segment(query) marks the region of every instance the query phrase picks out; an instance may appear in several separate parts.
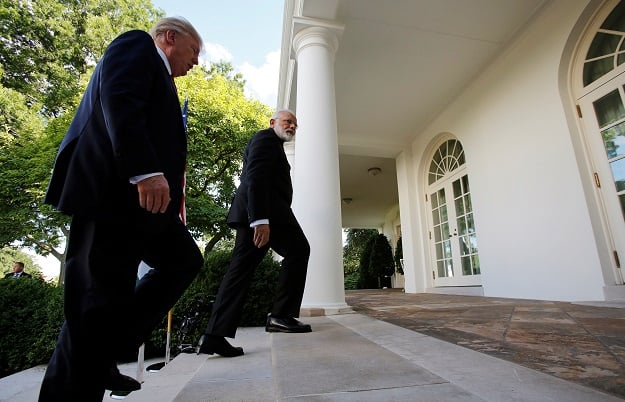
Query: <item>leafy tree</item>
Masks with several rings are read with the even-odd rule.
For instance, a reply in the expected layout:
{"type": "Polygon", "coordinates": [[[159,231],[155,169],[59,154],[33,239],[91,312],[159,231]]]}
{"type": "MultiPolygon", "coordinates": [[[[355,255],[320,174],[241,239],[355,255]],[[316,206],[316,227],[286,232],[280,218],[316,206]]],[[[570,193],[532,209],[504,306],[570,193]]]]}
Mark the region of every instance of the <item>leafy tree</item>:
{"type": "Polygon", "coordinates": [[[188,98],[188,120],[187,203],[187,224],[194,235],[207,241],[206,252],[210,251],[218,240],[232,233],[225,222],[227,211],[234,195],[235,187],[242,163],[242,152],[249,138],[258,130],[268,126],[271,110],[265,105],[259,102],[245,97],[239,76],[223,76],[231,70],[231,66],[222,64],[219,69],[195,68],[186,76],[177,79],[177,87],[183,103],[188,98]]]}
{"type": "Polygon", "coordinates": [[[150,0],[46,0],[28,1],[0,0],[0,26],[3,32],[3,39],[0,43],[0,64],[7,71],[0,81],[3,86],[16,90],[27,97],[29,103],[38,102],[43,105],[42,112],[49,116],[59,115],[64,109],[66,100],[79,91],[79,77],[86,72],[88,66],[94,64],[103,53],[104,48],[112,38],[121,32],[134,28],[148,29],[163,13],[153,7],[150,0]]]}
{"type": "Polygon", "coordinates": [[[359,259],[363,249],[370,237],[377,235],[378,231],[374,229],[346,229],[346,243],[343,249],[343,254],[344,270],[345,274],[350,274],[358,272],[359,263],[359,259]]]}
{"type": "Polygon", "coordinates": [[[374,274],[370,272],[370,260],[371,254],[375,240],[375,236],[368,238],[368,239],[361,251],[359,260],[358,275],[358,288],[363,289],[374,288],[378,288],[377,278],[374,274]]]}
{"type": "MultiPolygon", "coordinates": [[[[102,1],[44,0],[29,2],[0,0],[0,23],[5,29],[6,39],[0,43],[0,163],[2,167],[0,203],[0,246],[17,243],[32,248],[40,255],[53,254],[60,262],[59,282],[63,282],[65,257],[64,245],[69,234],[69,219],[42,203],[57,149],[69,125],[93,67],[112,38],[121,32],[133,28],[147,29],[163,13],[153,8],[150,0],[110,0],[102,1]]],[[[196,68],[188,76],[177,79],[180,93],[189,99],[189,141],[187,189],[187,223],[196,237],[207,240],[207,251],[221,238],[230,234],[225,224],[225,215],[235,189],[235,180],[240,168],[242,150],[247,139],[257,130],[267,125],[270,114],[269,108],[256,101],[246,99],[243,92],[244,81],[240,74],[235,74],[229,63],[220,63],[209,68],[196,68]]]]}
{"type": "Polygon", "coordinates": [[[359,284],[360,288],[379,288],[383,284],[383,278],[394,274],[394,264],[392,250],[386,236],[382,234],[378,234],[369,238],[363,250],[360,258],[359,273],[359,284]]]}

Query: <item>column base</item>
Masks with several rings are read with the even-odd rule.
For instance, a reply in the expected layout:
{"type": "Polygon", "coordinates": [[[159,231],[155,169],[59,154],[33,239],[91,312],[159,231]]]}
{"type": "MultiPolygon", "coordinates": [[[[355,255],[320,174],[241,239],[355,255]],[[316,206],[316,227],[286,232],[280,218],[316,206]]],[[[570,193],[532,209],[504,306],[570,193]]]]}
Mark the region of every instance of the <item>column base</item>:
{"type": "Polygon", "coordinates": [[[311,317],[324,316],[346,314],[350,314],[354,312],[350,306],[346,304],[340,304],[342,305],[326,306],[319,306],[315,307],[309,306],[305,306],[300,309],[300,317],[311,317]]]}

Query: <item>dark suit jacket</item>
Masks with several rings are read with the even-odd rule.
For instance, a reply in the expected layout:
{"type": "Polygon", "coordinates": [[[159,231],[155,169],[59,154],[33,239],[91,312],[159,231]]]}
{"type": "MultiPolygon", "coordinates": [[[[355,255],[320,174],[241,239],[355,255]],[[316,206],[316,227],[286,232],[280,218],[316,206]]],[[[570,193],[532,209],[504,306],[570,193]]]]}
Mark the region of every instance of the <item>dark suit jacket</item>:
{"type": "MultiPolygon", "coordinates": [[[[30,278],[33,277],[29,274],[23,271],[21,272],[20,278],[24,277],[25,278],[30,278]]],[[[5,275],[4,278],[13,278],[14,274],[13,272],[12,272],[5,275]]]]}
{"type": "Polygon", "coordinates": [[[251,222],[261,219],[269,219],[271,224],[297,224],[296,219],[292,211],[291,206],[293,192],[290,174],[290,166],[286,157],[283,146],[283,142],[271,127],[256,133],[248,143],[244,152],[242,173],[240,177],[240,184],[237,190],[227,218],[227,223],[232,227],[248,226],[251,222]]]}
{"type": "Polygon", "coordinates": [[[176,89],[163,61],[158,55],[154,41],[148,33],[135,30],[120,35],[108,47],[95,70],[72,122],[60,147],[46,196],[45,202],[70,215],[77,214],[93,217],[106,217],[124,210],[138,208],[138,194],[135,186],[129,183],[129,177],[155,172],[163,172],[169,184],[172,198],[167,213],[178,214],[182,195],[182,181],[186,160],[186,138],[176,89]]]}

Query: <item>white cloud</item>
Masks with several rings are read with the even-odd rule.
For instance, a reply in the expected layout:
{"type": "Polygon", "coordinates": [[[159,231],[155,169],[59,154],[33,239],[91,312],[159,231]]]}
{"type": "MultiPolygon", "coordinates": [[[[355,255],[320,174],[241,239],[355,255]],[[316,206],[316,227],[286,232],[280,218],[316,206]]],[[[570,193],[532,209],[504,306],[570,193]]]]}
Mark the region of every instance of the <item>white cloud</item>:
{"type": "Polygon", "coordinates": [[[211,43],[204,43],[204,49],[205,57],[211,62],[217,62],[224,61],[229,62],[233,60],[233,55],[223,46],[219,44],[211,43]]]}
{"type": "Polygon", "coordinates": [[[246,87],[245,85],[246,94],[255,98],[272,108],[276,107],[279,74],[280,50],[267,53],[264,64],[258,67],[246,62],[237,68],[242,73],[243,77],[246,81],[246,87]]]}

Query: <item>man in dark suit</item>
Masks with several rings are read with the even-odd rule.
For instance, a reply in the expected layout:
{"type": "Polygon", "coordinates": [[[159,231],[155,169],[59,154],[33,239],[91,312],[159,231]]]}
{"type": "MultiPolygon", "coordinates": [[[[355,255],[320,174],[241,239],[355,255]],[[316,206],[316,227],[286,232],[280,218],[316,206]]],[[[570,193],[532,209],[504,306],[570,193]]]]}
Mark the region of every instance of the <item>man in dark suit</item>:
{"type": "Polygon", "coordinates": [[[24,271],[24,263],[19,261],[18,261],[14,263],[13,268],[13,272],[11,273],[6,274],[4,278],[31,278],[32,276],[24,271]]]}
{"type": "Polygon", "coordinates": [[[311,327],[298,321],[305,284],[310,249],[309,244],[291,208],[293,191],[290,174],[290,167],[283,148],[284,142],[293,140],[297,127],[297,120],[294,114],[287,110],[278,110],[270,120],[270,128],[258,132],[251,138],[244,152],[243,167],[239,185],[226,222],[236,230],[236,239],[231,262],[219,288],[208,325],[198,344],[198,353],[217,354],[227,357],[243,355],[243,348],[231,346],[224,337],[234,338],[247,292],[254,272],[270,248],[283,257],[282,266],[273,307],[267,319],[266,332],[310,333],[311,327]]]}
{"type": "Polygon", "coordinates": [[[186,161],[186,135],[173,77],[183,76],[197,63],[202,42],[197,32],[189,22],[181,18],[163,18],[149,32],[135,30],[124,33],[111,42],[95,69],[75,116],[60,146],[45,201],[72,217],[66,262],[64,311],[66,319],[44,377],[39,396],[39,401],[102,401],[104,390],[129,391],[140,389],[140,384],[132,378],[121,375],[116,365],[116,356],[135,352],[186,289],[202,266],[203,258],[194,240],[179,217],[183,198],[182,185],[186,161]],[[142,259],[154,269],[137,283],[137,269],[142,259]]]}

